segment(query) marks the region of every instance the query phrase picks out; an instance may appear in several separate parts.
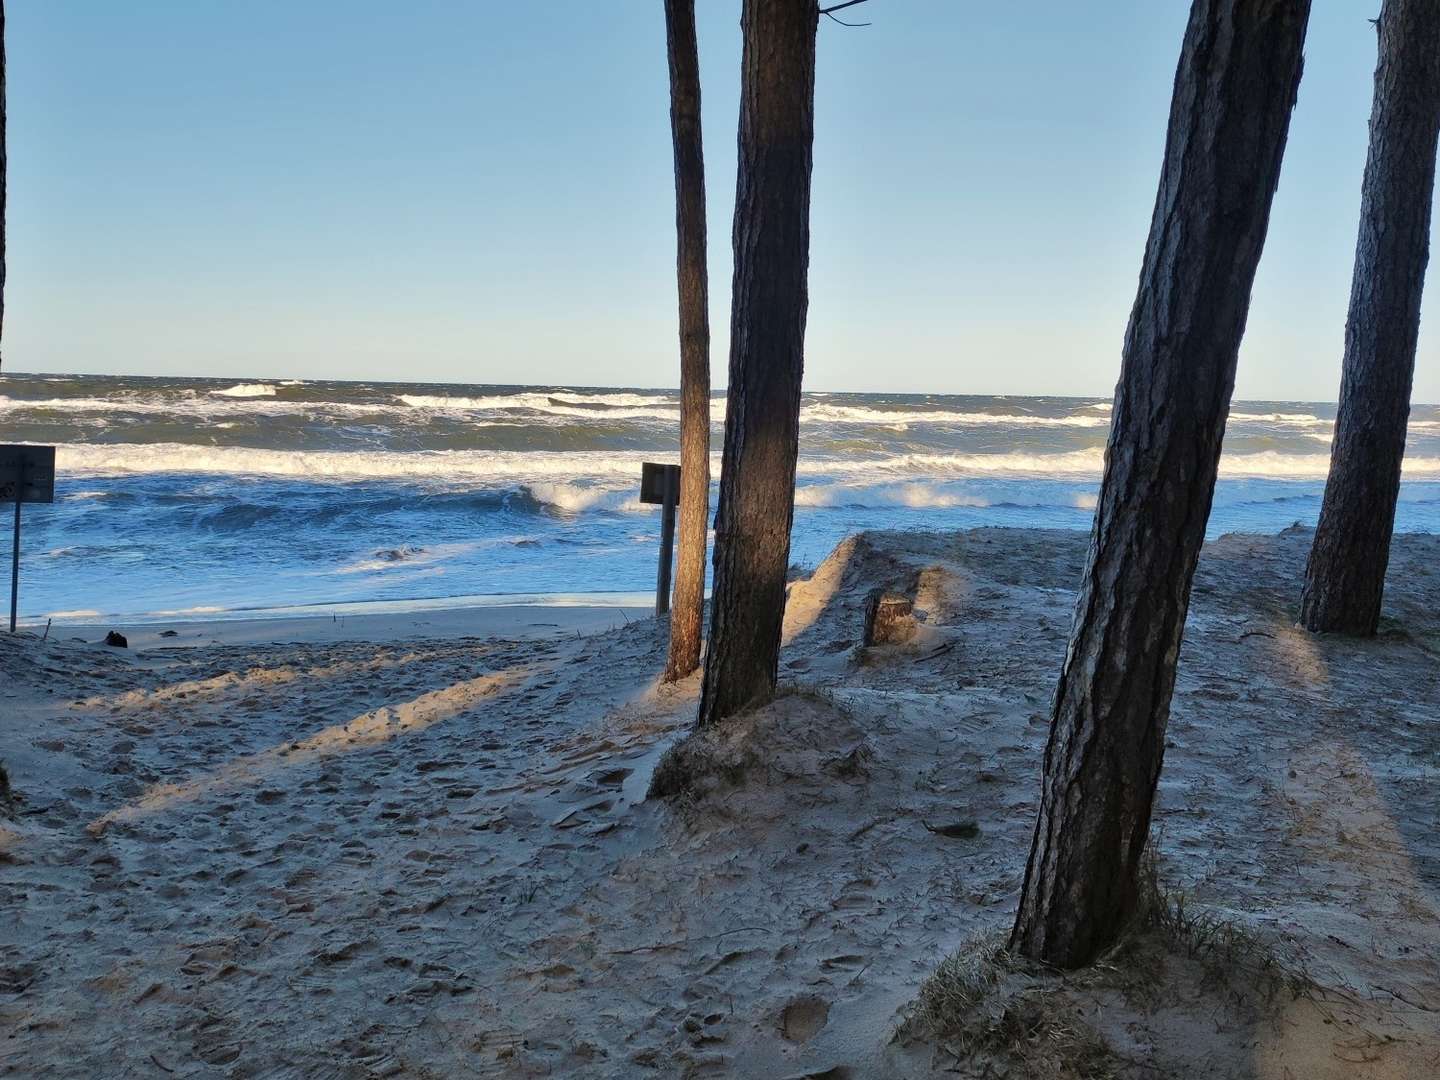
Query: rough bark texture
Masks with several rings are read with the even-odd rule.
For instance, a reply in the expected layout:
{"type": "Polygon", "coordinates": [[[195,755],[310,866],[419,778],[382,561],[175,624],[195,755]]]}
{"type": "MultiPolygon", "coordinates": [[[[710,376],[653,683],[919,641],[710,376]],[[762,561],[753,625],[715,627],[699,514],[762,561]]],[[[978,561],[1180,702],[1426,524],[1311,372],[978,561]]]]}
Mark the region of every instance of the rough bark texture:
{"type": "Polygon", "coordinates": [[[694,0],[665,0],[671,95],[671,120],[676,192],[677,259],[681,369],[681,474],[678,557],[671,615],[669,652],[664,676],[665,682],[680,679],[697,669],[700,660],[709,503],[709,341],[706,219],[700,88],[694,0]]]}
{"type": "Polygon", "coordinates": [[[1194,0],[1176,75],[1164,162],[1135,304],[1128,326],[1099,503],[1066,658],[1054,701],[1039,815],[1011,946],[1027,956],[1068,968],[1086,963],[1112,942],[1135,908],[1138,864],[1146,841],[1191,583],[1208,518],[1237,358],[1301,72],[1310,0],[1194,0]]]}
{"type": "Polygon", "coordinates": [[[772,696],[776,682],[793,509],[806,312],[817,7],[814,0],[745,0],[742,16],[743,50],[736,204],[733,231],[734,264],[729,375],[722,470],[717,512],[710,628],[698,722],[709,724],[772,696]]]}
{"type": "Polygon", "coordinates": [[[1342,381],[1329,475],[1302,593],[1301,621],[1309,630],[1374,635],[1378,625],[1399,487],[1428,253],[1440,112],[1440,0],[1386,0],[1379,21],[1379,50],[1359,231],[1346,332],[1342,381]]]}
{"type": "MultiPolygon", "coordinates": [[[[3,340],[4,306],[4,295],[6,276],[5,224],[7,215],[7,186],[8,164],[6,143],[7,139],[8,123],[6,112],[5,51],[5,16],[3,0],[0,0],[0,340],[3,340]]],[[[3,352],[0,352],[0,368],[3,368],[3,352]]]]}

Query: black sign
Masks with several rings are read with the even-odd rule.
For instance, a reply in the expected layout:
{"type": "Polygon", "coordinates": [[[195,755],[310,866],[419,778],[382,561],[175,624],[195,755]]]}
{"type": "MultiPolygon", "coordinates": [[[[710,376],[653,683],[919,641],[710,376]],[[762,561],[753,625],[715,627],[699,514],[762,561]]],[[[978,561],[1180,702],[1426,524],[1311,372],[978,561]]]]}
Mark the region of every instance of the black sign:
{"type": "Polygon", "coordinates": [[[648,462],[643,462],[640,497],[641,503],[664,504],[667,483],[671,485],[672,501],[678,496],[681,466],[648,462]]]}
{"type": "Polygon", "coordinates": [[[26,445],[0,445],[0,502],[9,502],[17,500],[29,503],[49,503],[54,501],[56,451],[54,446],[26,445]]]}

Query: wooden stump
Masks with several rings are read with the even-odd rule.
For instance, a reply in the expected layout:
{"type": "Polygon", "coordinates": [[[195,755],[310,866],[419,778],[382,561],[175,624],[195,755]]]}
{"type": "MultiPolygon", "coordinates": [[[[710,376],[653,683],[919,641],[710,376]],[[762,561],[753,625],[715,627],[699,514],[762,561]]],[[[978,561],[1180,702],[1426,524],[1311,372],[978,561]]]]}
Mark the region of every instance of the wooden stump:
{"type": "Polygon", "coordinates": [[[863,644],[868,646],[904,643],[912,639],[917,633],[917,622],[913,612],[913,601],[907,597],[876,588],[867,598],[864,617],[863,644]]]}

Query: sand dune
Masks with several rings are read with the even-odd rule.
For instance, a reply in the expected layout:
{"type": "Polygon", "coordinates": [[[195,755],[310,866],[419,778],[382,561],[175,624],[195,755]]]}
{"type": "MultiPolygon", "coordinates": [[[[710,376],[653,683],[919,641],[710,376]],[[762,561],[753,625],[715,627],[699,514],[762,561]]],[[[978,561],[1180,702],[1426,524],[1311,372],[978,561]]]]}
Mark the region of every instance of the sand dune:
{"type": "MultiPolygon", "coordinates": [[[[1063,532],[981,530],[962,534],[876,534],[852,539],[791,592],[780,698],[727,732],[728,773],[664,802],[644,798],[655,763],[693,716],[697,682],[659,689],[665,627],[647,619],[585,637],[507,632],[498,615],[468,639],[463,615],[436,624],[435,636],[385,639],[381,623],[356,624],[361,638],[268,644],[257,625],[230,641],[124,652],[64,640],[0,639],[0,748],[22,801],[0,838],[0,1071],[25,1077],[752,1077],[909,1078],[993,1074],[943,1040],[899,1032],[924,979],[962,941],[1009,926],[1034,816],[1049,697],[1063,651],[1086,538],[1063,532]],[[864,594],[880,585],[913,591],[923,624],[914,642],[869,651],[857,648],[864,594]]],[[[1182,659],[1157,816],[1161,875],[1307,974],[1306,994],[1256,1005],[1200,981],[1178,960],[1141,995],[1074,986],[1063,1002],[1109,1043],[1121,1076],[1433,1077],[1440,1057],[1440,538],[1397,538],[1384,633],[1373,643],[1314,638],[1292,627],[1291,611],[1309,533],[1276,537],[1226,537],[1205,548],[1182,659]]]]}

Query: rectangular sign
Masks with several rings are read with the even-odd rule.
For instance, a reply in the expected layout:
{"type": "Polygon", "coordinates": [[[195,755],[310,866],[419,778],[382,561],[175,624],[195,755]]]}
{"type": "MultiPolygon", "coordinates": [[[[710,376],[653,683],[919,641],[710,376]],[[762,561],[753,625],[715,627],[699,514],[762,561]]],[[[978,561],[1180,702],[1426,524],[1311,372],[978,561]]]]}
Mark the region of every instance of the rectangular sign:
{"type": "Polygon", "coordinates": [[[664,504],[665,500],[665,493],[668,474],[674,491],[678,497],[680,470],[680,466],[647,462],[643,462],[640,497],[642,503],[664,504]]]}
{"type": "Polygon", "coordinates": [[[0,502],[11,502],[17,500],[17,486],[19,501],[30,503],[48,503],[54,501],[56,447],[52,446],[28,445],[0,445],[0,502]]]}

